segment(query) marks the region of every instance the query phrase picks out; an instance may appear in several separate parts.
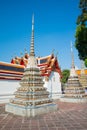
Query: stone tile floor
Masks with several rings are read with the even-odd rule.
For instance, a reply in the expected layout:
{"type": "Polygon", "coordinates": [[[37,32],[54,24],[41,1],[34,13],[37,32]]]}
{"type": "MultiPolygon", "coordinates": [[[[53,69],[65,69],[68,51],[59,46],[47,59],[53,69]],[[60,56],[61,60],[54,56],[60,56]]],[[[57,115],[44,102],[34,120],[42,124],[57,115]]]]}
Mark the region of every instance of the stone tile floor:
{"type": "Polygon", "coordinates": [[[58,110],[54,112],[38,116],[37,116],[33,118],[29,118],[18,116],[12,115],[14,114],[10,114],[6,112],[5,111],[5,105],[3,104],[1,105],[0,103],[0,130],[87,130],[87,103],[65,103],[57,101],[56,102],[58,105],[58,110]]]}

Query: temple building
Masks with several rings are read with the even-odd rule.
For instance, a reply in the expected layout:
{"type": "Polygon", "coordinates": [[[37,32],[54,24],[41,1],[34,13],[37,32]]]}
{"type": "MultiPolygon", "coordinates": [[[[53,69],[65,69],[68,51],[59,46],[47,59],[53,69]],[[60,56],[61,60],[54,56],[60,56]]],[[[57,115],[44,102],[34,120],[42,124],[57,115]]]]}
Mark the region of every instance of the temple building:
{"type": "Polygon", "coordinates": [[[20,65],[13,64],[4,62],[0,62],[0,103],[5,103],[9,101],[9,99],[13,97],[13,94],[16,89],[19,85],[19,82],[22,77],[24,71],[24,67],[20,65]]]}
{"type": "Polygon", "coordinates": [[[57,105],[53,103],[53,101],[51,97],[49,96],[49,92],[47,90],[43,85],[44,83],[42,75],[41,77],[41,72],[38,66],[37,67],[37,62],[34,51],[34,15],[32,18],[32,34],[31,41],[30,54],[28,59],[28,63],[25,69],[22,77],[20,81],[20,88],[19,86],[15,92],[15,97],[11,99],[9,104],[6,104],[5,110],[8,112],[10,112],[16,115],[19,115],[29,117],[34,117],[34,116],[46,113],[57,110],[57,105]]]}

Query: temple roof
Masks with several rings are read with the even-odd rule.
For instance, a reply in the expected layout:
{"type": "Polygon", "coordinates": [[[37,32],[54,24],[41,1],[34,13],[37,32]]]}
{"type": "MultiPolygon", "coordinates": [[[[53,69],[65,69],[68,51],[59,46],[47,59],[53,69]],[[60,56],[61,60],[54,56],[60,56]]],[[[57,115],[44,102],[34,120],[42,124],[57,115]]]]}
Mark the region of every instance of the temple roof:
{"type": "MultiPolygon", "coordinates": [[[[81,75],[81,70],[76,70],[76,73],[79,75],[77,76],[81,75]]],[[[84,74],[87,75],[87,69],[84,69],[84,74]]]]}
{"type": "MultiPolygon", "coordinates": [[[[3,62],[0,61],[0,79],[7,79],[16,80],[20,80],[23,74],[24,70],[24,69],[27,65],[29,56],[30,55],[26,54],[22,57],[16,57],[11,60],[11,63],[3,62]]],[[[62,76],[61,74],[61,70],[59,66],[57,58],[53,55],[55,54],[53,54],[43,57],[38,57],[36,58],[37,60],[38,67],[40,67],[40,69],[42,76],[46,76],[49,77],[52,71],[58,72],[60,75],[61,76],[62,76]]],[[[77,75],[80,76],[81,74],[81,70],[76,70],[77,75]]],[[[84,69],[85,74],[87,75],[87,69],[84,69]]]]}
{"type": "Polygon", "coordinates": [[[24,70],[25,67],[21,65],[17,64],[13,64],[4,62],[0,62],[0,79],[14,80],[20,80],[23,74],[24,70]]]}
{"type": "MultiPolygon", "coordinates": [[[[54,56],[54,54],[49,55],[44,57],[38,57],[36,58],[37,60],[38,67],[40,67],[40,69],[42,76],[49,76],[52,70],[53,71],[58,72],[60,75],[61,77],[61,70],[58,63],[57,57],[54,56]]],[[[29,55],[27,54],[26,53],[23,57],[16,57],[11,60],[11,63],[14,64],[18,64],[26,67],[28,63],[28,61],[29,55]],[[27,56],[27,57],[26,59],[26,54],[27,56]]]]}

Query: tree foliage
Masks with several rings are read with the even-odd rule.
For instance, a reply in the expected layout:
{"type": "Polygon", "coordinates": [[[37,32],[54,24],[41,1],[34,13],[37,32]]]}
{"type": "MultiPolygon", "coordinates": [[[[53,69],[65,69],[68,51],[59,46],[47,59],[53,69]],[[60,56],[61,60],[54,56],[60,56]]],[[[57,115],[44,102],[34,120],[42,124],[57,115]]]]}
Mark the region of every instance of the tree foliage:
{"type": "Polygon", "coordinates": [[[81,9],[81,15],[78,16],[77,21],[77,25],[75,37],[76,38],[75,42],[75,46],[78,51],[78,55],[80,59],[85,61],[86,58],[87,60],[87,0],[80,0],[79,8],[81,9]]]}
{"type": "Polygon", "coordinates": [[[85,65],[87,68],[87,59],[85,59],[85,65]]]}
{"type": "Polygon", "coordinates": [[[70,74],[70,71],[66,69],[67,70],[63,70],[62,73],[62,77],[61,81],[62,83],[66,83],[70,74]]]}

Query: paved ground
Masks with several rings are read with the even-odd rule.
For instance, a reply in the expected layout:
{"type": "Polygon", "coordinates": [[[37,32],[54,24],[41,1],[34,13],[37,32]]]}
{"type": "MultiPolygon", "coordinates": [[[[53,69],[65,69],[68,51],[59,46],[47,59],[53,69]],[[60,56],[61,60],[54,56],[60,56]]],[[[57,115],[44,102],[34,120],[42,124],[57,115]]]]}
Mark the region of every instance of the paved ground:
{"type": "Polygon", "coordinates": [[[85,103],[68,103],[58,102],[57,100],[58,107],[59,105],[59,110],[55,112],[50,113],[38,116],[34,118],[27,118],[19,116],[14,116],[16,115],[6,113],[4,110],[4,104],[2,105],[0,105],[0,130],[87,130],[87,104],[85,103]]]}

